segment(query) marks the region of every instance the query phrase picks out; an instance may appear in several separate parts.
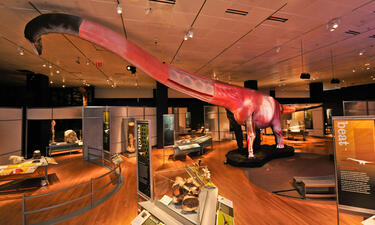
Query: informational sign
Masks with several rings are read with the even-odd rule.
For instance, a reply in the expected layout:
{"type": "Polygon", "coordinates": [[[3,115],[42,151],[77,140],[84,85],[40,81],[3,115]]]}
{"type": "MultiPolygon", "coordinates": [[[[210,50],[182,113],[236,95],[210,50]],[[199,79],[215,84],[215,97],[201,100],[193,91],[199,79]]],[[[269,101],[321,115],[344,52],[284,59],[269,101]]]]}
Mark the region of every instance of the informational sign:
{"type": "Polygon", "coordinates": [[[137,191],[140,196],[147,200],[149,199],[153,199],[152,178],[152,158],[150,140],[151,135],[150,130],[151,132],[150,126],[151,124],[149,120],[145,121],[146,120],[136,120],[136,144],[137,166],[137,191]]]}
{"type": "Polygon", "coordinates": [[[344,210],[348,212],[352,212],[368,214],[375,214],[375,117],[333,117],[335,156],[337,196],[338,205],[339,209],[344,210]]]}
{"type": "Polygon", "coordinates": [[[110,124],[109,120],[110,114],[107,110],[103,112],[103,149],[109,151],[110,151],[110,124]]]}
{"type": "Polygon", "coordinates": [[[149,213],[148,211],[144,210],[131,222],[131,225],[163,225],[165,224],[158,219],[149,213]]]}
{"type": "Polygon", "coordinates": [[[174,145],[175,134],[174,123],[174,115],[172,114],[164,114],[163,117],[163,130],[164,136],[163,134],[164,140],[164,146],[170,146],[174,145]]]}

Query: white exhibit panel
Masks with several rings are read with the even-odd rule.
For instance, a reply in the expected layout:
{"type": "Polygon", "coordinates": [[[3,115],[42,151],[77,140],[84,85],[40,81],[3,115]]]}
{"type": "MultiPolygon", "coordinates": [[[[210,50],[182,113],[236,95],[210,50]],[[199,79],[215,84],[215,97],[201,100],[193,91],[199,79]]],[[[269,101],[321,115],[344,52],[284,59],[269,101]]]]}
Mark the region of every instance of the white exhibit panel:
{"type": "Polygon", "coordinates": [[[130,118],[134,118],[138,120],[143,120],[144,118],[144,111],[145,111],[144,107],[127,107],[128,109],[128,117],[130,118]]]}
{"type": "Polygon", "coordinates": [[[126,117],[127,113],[127,108],[125,107],[109,107],[110,117],[110,152],[111,154],[120,153],[124,151],[124,147],[126,143],[125,133],[123,123],[123,119],[128,118],[126,117]]]}
{"type": "Polygon", "coordinates": [[[224,107],[219,107],[219,118],[218,123],[219,121],[220,136],[220,140],[232,140],[233,138],[233,136],[231,132],[230,131],[230,125],[229,120],[228,120],[226,111],[224,107]]]}
{"type": "MultiPolygon", "coordinates": [[[[103,113],[106,109],[106,107],[84,107],[83,112],[83,117],[82,121],[83,121],[82,127],[83,131],[83,145],[84,143],[83,151],[83,155],[84,159],[88,159],[88,148],[101,149],[103,149],[103,113]]],[[[98,151],[90,151],[91,154],[96,154],[94,153],[98,151]]]]}
{"type": "Polygon", "coordinates": [[[21,149],[22,137],[22,108],[0,108],[0,165],[9,164],[9,156],[14,155],[18,156],[22,155],[21,149]]]}
{"type": "Polygon", "coordinates": [[[309,135],[313,136],[322,137],[324,136],[324,125],[323,112],[323,108],[321,107],[313,109],[312,110],[313,129],[310,131],[309,129],[309,135]]]}
{"type": "Polygon", "coordinates": [[[62,107],[60,108],[52,108],[52,118],[55,119],[81,119],[82,117],[82,107],[62,107]]]}
{"type": "Polygon", "coordinates": [[[52,108],[28,108],[27,111],[27,119],[30,120],[51,120],[52,118],[52,108]]]}

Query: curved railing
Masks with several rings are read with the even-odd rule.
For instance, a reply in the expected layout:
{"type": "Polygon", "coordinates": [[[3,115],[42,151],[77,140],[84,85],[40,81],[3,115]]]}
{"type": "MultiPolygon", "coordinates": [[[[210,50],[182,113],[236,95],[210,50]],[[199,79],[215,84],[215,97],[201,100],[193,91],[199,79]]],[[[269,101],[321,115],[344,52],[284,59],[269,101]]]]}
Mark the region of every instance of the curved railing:
{"type": "Polygon", "coordinates": [[[89,181],[78,184],[64,189],[32,196],[22,196],[22,225],[31,224],[37,225],[46,224],[55,224],[81,214],[95,207],[103,202],[115,193],[121,186],[123,181],[121,173],[121,166],[113,164],[111,160],[108,159],[109,153],[100,149],[89,148],[89,150],[101,151],[102,152],[91,160],[89,156],[89,161],[102,165],[111,170],[110,171],[98,177],[93,178],[89,181]],[[60,199],[69,199],[65,201],[61,201],[60,199]]]}

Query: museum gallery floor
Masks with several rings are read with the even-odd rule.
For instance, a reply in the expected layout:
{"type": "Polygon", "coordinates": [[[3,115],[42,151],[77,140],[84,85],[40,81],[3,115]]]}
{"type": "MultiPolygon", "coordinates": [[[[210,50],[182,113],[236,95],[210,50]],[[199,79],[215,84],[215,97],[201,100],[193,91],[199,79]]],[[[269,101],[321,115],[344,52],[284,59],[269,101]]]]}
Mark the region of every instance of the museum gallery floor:
{"type": "MultiPolygon", "coordinates": [[[[261,224],[337,224],[337,212],[335,204],[330,204],[292,199],[275,195],[260,188],[249,182],[245,176],[242,169],[223,164],[227,152],[235,147],[235,141],[214,143],[214,148],[201,157],[187,158],[185,162],[166,159],[163,165],[163,151],[153,149],[153,170],[158,171],[180,168],[199,159],[210,168],[213,182],[219,187],[219,194],[233,200],[236,225],[261,224]]],[[[90,211],[59,224],[109,224],[113,225],[120,224],[129,224],[137,215],[136,172],[136,158],[124,158],[123,173],[125,180],[120,190],[105,202],[90,211]]],[[[33,192],[28,190],[28,193],[37,194],[62,188],[71,185],[79,183],[105,172],[102,167],[81,160],[81,153],[54,157],[59,164],[50,168],[58,177],[48,189],[44,187],[33,192]]],[[[15,200],[0,201],[0,207],[4,213],[0,215],[0,224],[21,224],[21,205],[17,195],[11,195],[15,200]]],[[[362,217],[340,214],[340,224],[360,224],[362,217]]],[[[322,153],[322,148],[327,148],[330,142],[324,141],[320,148],[311,147],[315,144],[305,144],[298,150],[309,152],[316,148],[318,153],[322,153]]],[[[49,204],[44,202],[35,204],[49,204]]]]}

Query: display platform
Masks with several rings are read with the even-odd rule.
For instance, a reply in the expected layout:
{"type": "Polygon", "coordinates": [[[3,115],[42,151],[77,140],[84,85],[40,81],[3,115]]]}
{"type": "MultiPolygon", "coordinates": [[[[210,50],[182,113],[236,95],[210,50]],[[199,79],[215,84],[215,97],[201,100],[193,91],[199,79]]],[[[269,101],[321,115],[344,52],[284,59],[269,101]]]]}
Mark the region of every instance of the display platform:
{"type": "Polygon", "coordinates": [[[248,154],[247,150],[245,150],[239,151],[238,149],[230,151],[226,154],[226,159],[227,157],[226,163],[227,163],[234,166],[241,167],[260,167],[264,165],[266,163],[273,159],[292,156],[294,155],[294,148],[291,146],[284,145],[286,146],[282,149],[278,149],[277,150],[276,145],[261,145],[260,149],[254,151],[255,158],[248,158],[248,154]]]}

